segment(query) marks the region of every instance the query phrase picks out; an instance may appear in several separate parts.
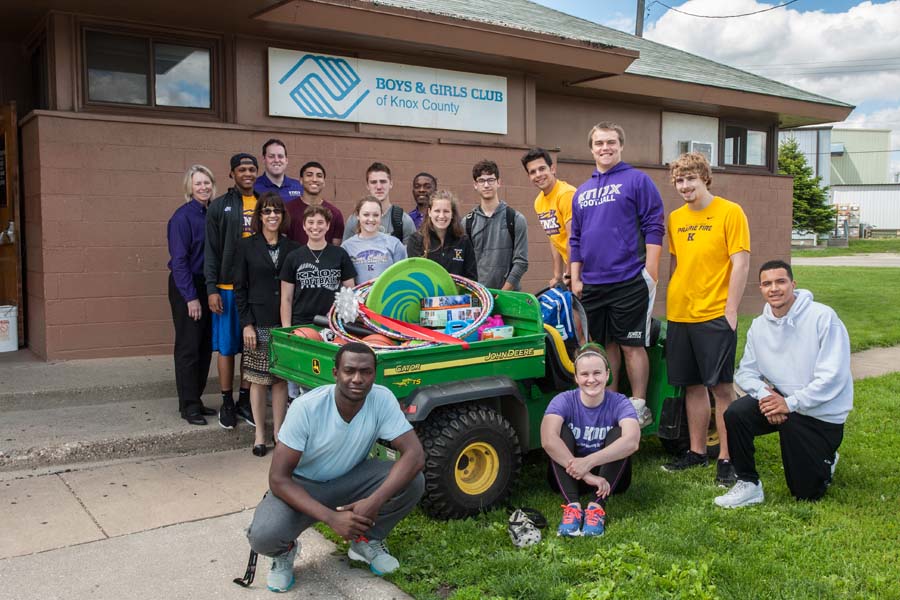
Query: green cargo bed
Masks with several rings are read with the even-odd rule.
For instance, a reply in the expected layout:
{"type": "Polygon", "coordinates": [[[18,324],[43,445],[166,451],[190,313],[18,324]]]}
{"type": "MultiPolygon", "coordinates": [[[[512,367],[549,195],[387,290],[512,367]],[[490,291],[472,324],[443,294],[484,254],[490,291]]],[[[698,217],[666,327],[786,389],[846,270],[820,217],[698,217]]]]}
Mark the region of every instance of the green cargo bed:
{"type": "MultiPolygon", "coordinates": [[[[379,352],[376,382],[389,388],[401,400],[418,387],[502,374],[516,380],[543,376],[545,372],[545,334],[539,306],[534,296],[525,293],[491,290],[495,296],[494,315],[502,315],[505,325],[513,325],[514,338],[470,342],[468,350],[459,345],[443,345],[424,348],[411,347],[396,351],[379,352]]],[[[271,372],[282,378],[296,382],[307,389],[334,382],[332,371],[338,346],[293,335],[290,328],[273,329],[271,345],[271,372]]]]}

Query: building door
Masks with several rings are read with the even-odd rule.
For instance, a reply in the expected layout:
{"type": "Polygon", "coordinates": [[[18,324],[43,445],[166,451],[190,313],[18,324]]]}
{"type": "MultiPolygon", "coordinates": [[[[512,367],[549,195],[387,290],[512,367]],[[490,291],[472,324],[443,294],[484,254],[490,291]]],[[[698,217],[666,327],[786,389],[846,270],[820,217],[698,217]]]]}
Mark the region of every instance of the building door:
{"type": "Polygon", "coordinates": [[[18,135],[15,102],[0,107],[0,306],[18,306],[18,340],[23,341],[23,308],[21,288],[21,246],[19,204],[18,135]]]}

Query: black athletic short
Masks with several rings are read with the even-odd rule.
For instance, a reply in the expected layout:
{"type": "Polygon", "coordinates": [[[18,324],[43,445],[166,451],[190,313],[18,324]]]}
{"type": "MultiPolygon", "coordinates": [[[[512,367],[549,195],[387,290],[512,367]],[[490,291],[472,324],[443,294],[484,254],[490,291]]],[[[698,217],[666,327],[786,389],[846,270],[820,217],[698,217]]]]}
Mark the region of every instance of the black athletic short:
{"type": "Polygon", "coordinates": [[[677,386],[702,385],[709,387],[721,383],[733,383],[737,336],[736,331],[732,330],[724,316],[713,320],[699,323],[668,322],[666,338],[666,358],[669,384],[677,386]]]}
{"type": "Polygon", "coordinates": [[[611,284],[584,284],[581,301],[588,319],[589,331],[592,340],[602,344],[613,342],[628,346],[647,346],[653,302],[655,295],[655,283],[644,268],[640,273],[630,280],[611,284]]]}

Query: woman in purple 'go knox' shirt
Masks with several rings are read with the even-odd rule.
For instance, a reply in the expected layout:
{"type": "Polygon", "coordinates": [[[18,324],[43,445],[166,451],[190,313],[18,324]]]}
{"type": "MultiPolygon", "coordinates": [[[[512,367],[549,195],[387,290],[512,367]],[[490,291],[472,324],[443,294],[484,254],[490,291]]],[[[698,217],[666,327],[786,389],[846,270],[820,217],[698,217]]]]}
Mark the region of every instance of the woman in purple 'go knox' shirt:
{"type": "Polygon", "coordinates": [[[541,425],[541,444],[551,461],[548,475],[552,487],[560,491],[564,499],[562,519],[556,534],[560,536],[595,536],[604,534],[606,521],[605,502],[611,494],[625,492],[631,483],[631,464],[629,458],[639,448],[640,430],[635,409],[629,399],[622,394],[606,389],[610,374],[608,361],[602,346],[589,342],[579,350],[575,359],[575,380],[578,388],[556,395],[546,409],[541,425]],[[590,491],[595,493],[586,508],[581,508],[580,495],[590,491]]]}
{"type": "Polygon", "coordinates": [[[201,165],[192,165],[184,176],[184,195],[186,202],[175,211],[167,225],[167,237],[170,259],[168,266],[171,271],[169,279],[168,294],[175,330],[174,358],[176,383],[181,417],[192,425],[207,425],[206,416],[216,415],[216,411],[203,405],[201,399],[208,377],[212,351],[211,315],[208,310],[206,287],[203,273],[206,211],[210,201],[215,195],[214,176],[208,168],[201,165]]]}

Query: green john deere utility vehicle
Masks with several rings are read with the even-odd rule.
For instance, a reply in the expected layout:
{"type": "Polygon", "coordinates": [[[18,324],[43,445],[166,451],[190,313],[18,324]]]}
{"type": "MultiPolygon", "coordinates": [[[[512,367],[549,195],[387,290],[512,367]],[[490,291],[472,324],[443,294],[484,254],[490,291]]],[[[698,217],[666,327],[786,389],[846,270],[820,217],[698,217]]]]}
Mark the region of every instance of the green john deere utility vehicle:
{"type": "MultiPolygon", "coordinates": [[[[376,382],[389,388],[396,395],[408,420],[413,424],[426,452],[424,510],[434,518],[461,518],[505,502],[520,470],[523,453],[540,448],[540,423],[546,407],[555,394],[574,387],[572,359],[557,329],[544,325],[537,297],[527,293],[491,290],[495,297],[494,314],[502,315],[505,324],[515,326],[513,338],[471,342],[467,350],[456,344],[378,353],[376,382]]],[[[683,390],[668,385],[664,353],[665,326],[654,320],[653,343],[648,347],[651,369],[646,402],[655,420],[643,429],[643,435],[657,435],[672,452],[686,449],[686,428],[683,413],[683,390]]],[[[308,389],[333,382],[332,372],[337,345],[290,334],[292,327],[273,330],[271,348],[271,371],[308,389]]]]}

